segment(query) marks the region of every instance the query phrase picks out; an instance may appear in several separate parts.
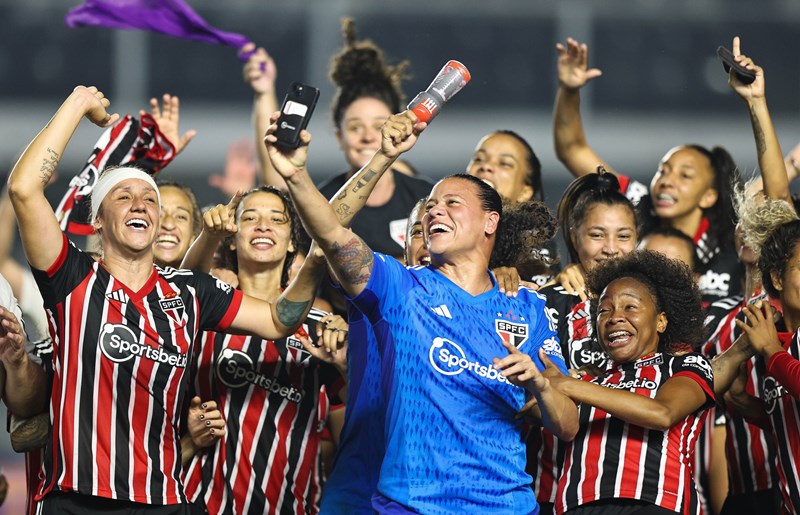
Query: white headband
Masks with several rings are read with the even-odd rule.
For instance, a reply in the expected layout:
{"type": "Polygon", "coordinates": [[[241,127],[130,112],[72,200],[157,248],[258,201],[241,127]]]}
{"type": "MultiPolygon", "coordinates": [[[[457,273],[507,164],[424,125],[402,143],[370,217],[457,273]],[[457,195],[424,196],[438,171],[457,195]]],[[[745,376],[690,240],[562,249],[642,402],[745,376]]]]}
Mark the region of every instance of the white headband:
{"type": "Polygon", "coordinates": [[[140,179],[150,184],[155,191],[158,199],[158,204],[160,207],[160,195],[159,190],[155,182],[150,175],[136,168],[119,168],[102,174],[93,188],[91,194],[92,222],[96,219],[99,208],[103,200],[111,190],[121,182],[130,179],[140,179]]]}

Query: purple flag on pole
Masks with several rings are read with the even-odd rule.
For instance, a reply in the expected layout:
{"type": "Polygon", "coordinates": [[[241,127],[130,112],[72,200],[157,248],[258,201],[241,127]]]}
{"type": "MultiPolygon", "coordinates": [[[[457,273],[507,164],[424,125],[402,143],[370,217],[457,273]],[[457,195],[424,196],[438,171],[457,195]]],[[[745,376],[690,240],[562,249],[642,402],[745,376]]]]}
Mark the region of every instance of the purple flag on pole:
{"type": "Polygon", "coordinates": [[[210,26],[190,7],[181,0],[87,0],[84,4],[71,9],[67,14],[65,20],[67,26],[74,28],[84,26],[99,26],[108,28],[149,30],[178,38],[231,46],[239,49],[251,40],[242,35],[223,31],[210,26]]]}

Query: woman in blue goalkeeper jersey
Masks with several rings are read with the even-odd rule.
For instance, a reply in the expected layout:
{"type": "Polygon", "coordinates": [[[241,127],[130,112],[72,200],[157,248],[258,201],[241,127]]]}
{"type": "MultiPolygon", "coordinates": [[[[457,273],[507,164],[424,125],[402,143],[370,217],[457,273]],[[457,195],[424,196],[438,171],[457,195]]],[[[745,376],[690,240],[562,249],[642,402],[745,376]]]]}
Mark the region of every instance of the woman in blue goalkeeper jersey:
{"type": "MultiPolygon", "coordinates": [[[[344,291],[373,327],[381,354],[381,386],[386,404],[386,450],[373,507],[381,513],[422,512],[426,513],[481,512],[504,513],[536,513],[538,509],[525,468],[525,452],[516,415],[528,396],[536,396],[544,424],[562,439],[571,440],[578,426],[576,405],[550,387],[539,352],[548,353],[563,371],[564,365],[554,328],[544,308],[544,299],[532,290],[521,289],[516,298],[501,293],[487,267],[503,217],[499,194],[484,182],[466,175],[449,176],[435,185],[426,203],[423,228],[431,255],[431,266],[409,268],[382,254],[373,252],[363,241],[340,224],[331,208],[313,185],[305,165],[310,134],[301,133],[302,145],[288,156],[274,148],[274,123],[265,138],[273,164],[285,180],[307,230],[322,248],[344,291]]],[[[383,141],[388,145],[405,140],[409,132],[422,130],[409,112],[394,116],[383,141]]]]}

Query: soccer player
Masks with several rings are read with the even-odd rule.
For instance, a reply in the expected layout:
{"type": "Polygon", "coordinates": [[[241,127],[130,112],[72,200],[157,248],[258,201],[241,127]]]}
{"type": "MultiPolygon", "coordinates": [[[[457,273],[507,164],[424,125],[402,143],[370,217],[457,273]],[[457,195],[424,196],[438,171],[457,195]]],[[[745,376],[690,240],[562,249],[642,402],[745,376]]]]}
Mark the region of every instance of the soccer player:
{"type": "Polygon", "coordinates": [[[9,194],[17,217],[24,249],[46,303],[54,346],[53,363],[54,373],[50,409],[54,431],[45,451],[40,499],[45,514],[76,510],[85,514],[104,509],[138,509],[160,514],[185,513],[188,508],[180,481],[178,419],[189,376],[186,372],[198,333],[204,329],[235,330],[273,339],[293,333],[310,307],[321,271],[300,274],[274,304],[248,297],[205,274],[153,266],[153,244],[158,234],[159,190],[148,174],[132,168],[107,169],[92,191],[92,223],[101,240],[103,257],[98,263],[72,245],[62,233],[43,191],[82,117],[104,128],[119,118],[106,112],[109,102],[98,88],[78,86],[21,156],[9,177],[9,194]]]}
{"type": "MultiPolygon", "coordinates": [[[[423,225],[432,259],[431,266],[407,268],[390,257],[371,251],[362,240],[340,224],[322,195],[314,188],[305,165],[310,134],[304,131],[300,148],[285,156],[274,146],[276,125],[272,124],[265,139],[274,168],[283,176],[309,234],[320,244],[343,289],[373,326],[382,356],[382,386],[386,407],[386,450],[373,506],[378,512],[449,512],[480,511],[530,513],[536,510],[536,503],[525,468],[525,449],[520,437],[521,422],[515,418],[527,395],[536,397],[544,424],[560,437],[569,441],[577,428],[577,414],[574,403],[550,387],[550,381],[542,375],[541,356],[548,352],[559,365],[565,371],[558,342],[544,307],[544,299],[531,290],[522,289],[516,298],[501,293],[487,267],[502,215],[500,196],[488,184],[468,175],[451,176],[437,183],[428,198],[423,225]]],[[[415,120],[409,115],[405,123],[412,126],[415,120]]],[[[401,137],[391,133],[383,137],[401,137]]]]}
{"type": "Polygon", "coordinates": [[[701,354],[689,350],[701,342],[703,318],[699,293],[691,272],[684,264],[649,251],[635,251],[627,256],[601,264],[587,277],[590,290],[597,300],[592,306],[591,318],[597,338],[612,363],[603,375],[593,378],[553,377],[550,382],[579,404],[580,428],[575,440],[568,445],[557,494],[556,512],[573,514],[638,513],[647,514],[696,513],[696,497],[690,469],[696,440],[707,410],[714,405],[713,372],[710,364],[701,354]]]}

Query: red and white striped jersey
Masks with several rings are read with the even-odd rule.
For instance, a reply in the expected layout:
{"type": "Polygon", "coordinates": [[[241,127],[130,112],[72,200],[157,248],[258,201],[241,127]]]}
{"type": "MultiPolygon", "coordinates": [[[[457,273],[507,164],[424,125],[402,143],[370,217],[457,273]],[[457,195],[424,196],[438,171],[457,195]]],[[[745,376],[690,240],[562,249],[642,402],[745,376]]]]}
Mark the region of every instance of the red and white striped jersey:
{"type": "Polygon", "coordinates": [[[226,435],[213,446],[198,453],[187,468],[184,479],[187,497],[192,501],[203,500],[210,515],[229,514],[318,513],[321,487],[318,469],[321,426],[319,418],[320,392],[323,387],[330,394],[335,394],[341,386],[342,378],[334,367],[320,361],[304,350],[297,336],[310,336],[312,342],[316,340],[316,322],[327,313],[312,309],[302,328],[293,336],[275,341],[266,341],[259,338],[211,332],[204,332],[199,350],[196,377],[193,381],[194,393],[204,399],[215,399],[226,422],[226,435]]]}
{"type": "Polygon", "coordinates": [[[153,268],[151,276],[142,288],[135,292],[112,276],[104,266],[79,250],[64,237],[60,256],[48,271],[33,271],[45,302],[53,345],[53,381],[50,407],[53,430],[43,461],[43,480],[36,500],[54,491],[73,491],[88,495],[152,504],[177,504],[185,501],[180,478],[181,469],[178,428],[179,416],[189,379],[186,369],[193,351],[193,341],[203,329],[226,329],[235,317],[241,302],[241,293],[206,274],[183,270],[153,268]]]}
{"type": "Polygon", "coordinates": [[[689,415],[665,431],[651,430],[630,424],[586,403],[579,405],[580,428],[577,436],[568,446],[558,488],[555,512],[559,513],[596,500],[617,498],[641,500],[674,511],[685,513],[697,513],[698,506],[691,468],[696,441],[709,408],[714,405],[713,374],[710,363],[698,352],[678,356],[657,353],[630,363],[613,366],[603,376],[588,380],[608,388],[627,390],[654,399],[660,387],[673,377],[682,376],[691,378],[701,386],[707,395],[707,402],[696,412],[689,415]]]}
{"type": "MultiPolygon", "coordinates": [[[[546,305],[552,319],[556,321],[556,328],[565,361],[568,368],[577,369],[587,366],[605,369],[607,365],[607,355],[592,336],[592,324],[590,314],[590,301],[582,301],[578,295],[569,294],[561,285],[553,285],[541,289],[540,293],[546,297],[546,305]]],[[[564,455],[564,445],[553,434],[543,427],[535,427],[530,431],[527,441],[527,462],[526,471],[534,479],[533,488],[539,502],[555,503],[557,484],[564,455]]]]}
{"type": "MultiPolygon", "coordinates": [[[[792,395],[773,377],[767,374],[766,365],[763,359],[758,359],[755,368],[759,378],[758,388],[754,392],[755,396],[763,400],[772,425],[772,433],[777,455],[777,473],[785,511],[793,515],[800,515],[800,399],[792,395]]],[[[799,332],[791,333],[779,333],[777,333],[786,351],[795,359],[800,359],[800,351],[799,332]]]]}
{"type": "MultiPolygon", "coordinates": [[[[777,484],[776,457],[772,436],[767,431],[746,421],[737,411],[730,407],[726,407],[726,422],[727,436],[725,445],[729,476],[729,489],[731,494],[738,495],[769,490],[777,484]]],[[[736,325],[735,320],[745,320],[741,312],[745,304],[740,296],[713,303],[708,309],[707,325],[713,332],[702,350],[703,354],[710,359],[729,348],[741,332],[736,325]]],[[[753,391],[757,388],[758,378],[753,366],[756,358],[751,359],[748,390],[753,391]]],[[[766,297],[758,293],[752,300],[766,297]]],[[[719,398],[719,404],[726,404],[719,398]]]]}

